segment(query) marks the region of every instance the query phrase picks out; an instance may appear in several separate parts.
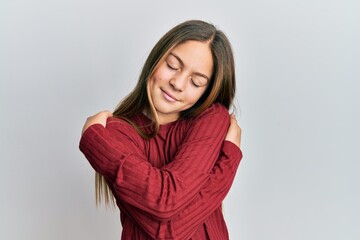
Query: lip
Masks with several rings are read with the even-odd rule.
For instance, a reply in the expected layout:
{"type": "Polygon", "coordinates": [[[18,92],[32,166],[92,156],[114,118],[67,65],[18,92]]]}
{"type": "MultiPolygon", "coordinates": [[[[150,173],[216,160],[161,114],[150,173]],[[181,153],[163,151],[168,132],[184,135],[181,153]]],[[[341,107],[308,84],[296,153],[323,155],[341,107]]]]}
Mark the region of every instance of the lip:
{"type": "Polygon", "coordinates": [[[171,102],[174,102],[179,101],[177,98],[166,91],[160,88],[164,95],[165,99],[166,99],[171,102]]]}

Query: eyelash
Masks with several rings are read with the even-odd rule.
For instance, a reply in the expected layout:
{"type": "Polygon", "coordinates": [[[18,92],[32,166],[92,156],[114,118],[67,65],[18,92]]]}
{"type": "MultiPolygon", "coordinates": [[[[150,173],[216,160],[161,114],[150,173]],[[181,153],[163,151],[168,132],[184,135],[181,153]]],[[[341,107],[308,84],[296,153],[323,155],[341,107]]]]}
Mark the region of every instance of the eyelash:
{"type": "Polygon", "coordinates": [[[178,69],[173,67],[168,63],[166,63],[169,69],[170,68],[172,70],[178,70],[178,69]]]}
{"type": "Polygon", "coordinates": [[[193,79],[191,79],[192,84],[193,84],[196,88],[201,87],[195,83],[193,79]]]}
{"type": "MultiPolygon", "coordinates": [[[[191,82],[193,86],[197,88],[200,87],[198,84],[197,85],[193,79],[191,79],[191,82]]],[[[173,67],[168,63],[166,63],[168,68],[172,70],[178,70],[178,69],[173,67]]]]}

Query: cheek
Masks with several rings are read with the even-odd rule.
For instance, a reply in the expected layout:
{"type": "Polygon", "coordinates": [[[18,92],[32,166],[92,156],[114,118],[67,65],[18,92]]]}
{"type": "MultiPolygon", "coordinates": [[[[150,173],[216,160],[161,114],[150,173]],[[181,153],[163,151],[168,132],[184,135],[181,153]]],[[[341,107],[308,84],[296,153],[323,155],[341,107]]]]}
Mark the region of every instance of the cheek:
{"type": "Polygon", "coordinates": [[[170,77],[170,75],[168,71],[162,66],[160,66],[153,74],[153,76],[151,78],[153,82],[153,83],[158,84],[166,82],[170,77]]]}
{"type": "Polygon", "coordinates": [[[152,76],[150,78],[150,84],[153,85],[157,82],[158,77],[155,71],[152,76]]]}
{"type": "Polygon", "coordinates": [[[157,80],[158,78],[155,73],[149,78],[149,79],[148,85],[149,93],[153,98],[156,91],[156,90],[159,86],[158,80],[157,80]]]}
{"type": "Polygon", "coordinates": [[[150,79],[149,84],[150,84],[150,88],[154,91],[157,88],[163,85],[164,85],[164,81],[162,80],[161,76],[160,76],[155,73],[154,73],[150,79]]]}
{"type": "Polygon", "coordinates": [[[192,102],[190,103],[194,104],[200,99],[203,94],[204,94],[205,90],[200,90],[196,89],[196,90],[189,92],[188,96],[189,102],[192,102]]]}

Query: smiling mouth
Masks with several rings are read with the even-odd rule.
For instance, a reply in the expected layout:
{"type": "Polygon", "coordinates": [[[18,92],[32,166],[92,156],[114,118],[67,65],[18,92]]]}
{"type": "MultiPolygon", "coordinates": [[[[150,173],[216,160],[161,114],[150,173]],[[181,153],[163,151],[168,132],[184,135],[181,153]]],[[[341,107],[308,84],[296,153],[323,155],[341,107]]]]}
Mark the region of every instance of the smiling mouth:
{"type": "Polygon", "coordinates": [[[179,100],[164,90],[162,88],[161,90],[163,94],[165,99],[171,102],[174,102],[179,101],[179,100]]]}

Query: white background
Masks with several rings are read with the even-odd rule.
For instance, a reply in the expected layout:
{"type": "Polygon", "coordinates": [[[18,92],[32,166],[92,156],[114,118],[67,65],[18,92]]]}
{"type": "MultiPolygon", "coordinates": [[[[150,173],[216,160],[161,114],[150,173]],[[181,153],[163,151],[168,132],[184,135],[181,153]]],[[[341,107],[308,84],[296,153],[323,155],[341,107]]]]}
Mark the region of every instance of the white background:
{"type": "Polygon", "coordinates": [[[359,147],[360,96],[360,3],[355,0],[326,0],[184,1],[157,1],[31,0],[3,0],[0,4],[0,107],[1,113],[0,136],[0,239],[9,240],[119,239],[121,230],[118,211],[94,208],[93,170],[78,149],[81,128],[87,116],[104,109],[113,110],[119,101],[134,87],[141,68],[151,48],[164,33],[176,24],[189,19],[201,19],[212,22],[226,33],[233,45],[236,60],[238,117],[243,130],[242,146],[244,157],[232,188],[225,202],[225,215],[232,240],[290,240],[304,239],[351,240],[360,239],[360,163],[359,147]]]}

